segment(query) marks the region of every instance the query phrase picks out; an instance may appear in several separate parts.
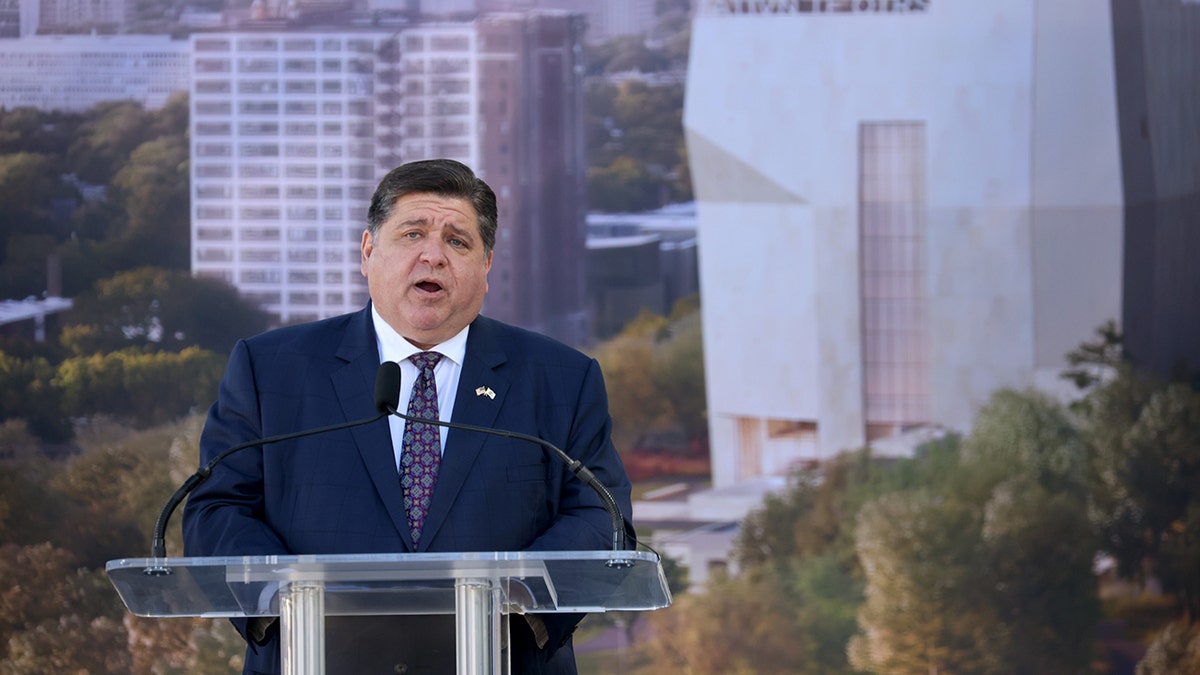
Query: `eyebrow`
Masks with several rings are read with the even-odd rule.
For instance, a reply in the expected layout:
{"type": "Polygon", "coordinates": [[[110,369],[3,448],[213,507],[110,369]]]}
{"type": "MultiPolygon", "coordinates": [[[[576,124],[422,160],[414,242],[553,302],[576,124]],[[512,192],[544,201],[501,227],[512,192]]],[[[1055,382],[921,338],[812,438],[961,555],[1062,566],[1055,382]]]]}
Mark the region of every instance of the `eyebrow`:
{"type": "MultiPolygon", "coordinates": [[[[431,223],[428,218],[418,217],[396,223],[396,228],[400,229],[411,226],[418,226],[426,228],[430,227],[431,223]]],[[[469,227],[465,228],[451,222],[444,226],[453,233],[465,238],[474,240],[476,238],[472,234],[469,227]]]]}

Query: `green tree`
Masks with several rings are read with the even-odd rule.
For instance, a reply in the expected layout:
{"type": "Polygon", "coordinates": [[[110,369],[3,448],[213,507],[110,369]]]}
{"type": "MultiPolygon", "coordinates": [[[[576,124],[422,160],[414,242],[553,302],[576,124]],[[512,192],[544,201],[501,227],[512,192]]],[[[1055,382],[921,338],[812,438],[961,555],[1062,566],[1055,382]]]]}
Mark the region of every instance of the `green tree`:
{"type": "Polygon", "coordinates": [[[615,85],[598,79],[589,82],[585,91],[585,135],[590,161],[588,176],[589,197],[592,208],[603,211],[632,211],[656,208],[670,201],[682,201],[692,198],[682,126],[683,87],[679,84],[653,86],[634,81],[615,85]]]}
{"type": "Polygon", "coordinates": [[[113,205],[126,214],[126,224],[119,237],[108,241],[108,254],[115,257],[120,265],[127,268],[151,264],[185,271],[190,265],[189,148],[185,135],[178,134],[158,137],[138,146],[110,183],[110,198],[113,205]]]}
{"type": "Polygon", "coordinates": [[[701,595],[683,597],[669,610],[649,617],[655,638],[646,649],[652,672],[724,673],[797,672],[828,675],[854,672],[847,660],[846,644],[857,630],[856,611],[862,602],[862,583],[849,532],[853,527],[853,517],[844,517],[856,501],[855,492],[869,480],[869,467],[858,455],[835,458],[826,471],[802,470],[794,474],[787,490],[767,498],[763,508],[753,512],[745,520],[734,544],[734,558],[742,569],[736,578],[720,578],[701,595]]]}
{"type": "Polygon", "coordinates": [[[1195,567],[1171,568],[1173,558],[1185,564],[1198,526],[1193,517],[1200,508],[1200,395],[1186,384],[1170,384],[1156,389],[1128,368],[1116,378],[1089,395],[1090,411],[1085,421],[1093,454],[1093,515],[1102,532],[1104,549],[1118,562],[1118,570],[1125,578],[1142,579],[1147,573],[1157,576],[1191,616],[1200,616],[1200,581],[1196,580],[1195,567]]]}
{"type": "Polygon", "coordinates": [[[19,151],[9,155],[0,155],[0,264],[0,297],[19,298],[43,293],[47,289],[46,258],[57,251],[58,243],[67,237],[67,208],[75,197],[74,190],[61,179],[62,167],[54,156],[19,151]]]}
{"type": "Polygon", "coordinates": [[[153,123],[153,114],[146,111],[143,104],[131,100],[125,101],[100,103],[88,112],[87,117],[78,130],[79,135],[66,151],[66,162],[81,180],[93,185],[107,185],[122,167],[135,148],[147,140],[147,132],[156,129],[153,123]]]}
{"type": "Polygon", "coordinates": [[[0,108],[0,155],[9,155],[24,152],[47,155],[58,155],[78,134],[78,128],[82,120],[82,114],[43,110],[31,107],[0,108]]]}
{"type": "Polygon", "coordinates": [[[191,345],[226,354],[237,339],[260,332],[268,326],[268,315],[240,298],[232,287],[218,280],[192,277],[187,272],[146,267],[125,272],[97,283],[94,289],[78,297],[74,308],[66,315],[62,341],[77,355],[135,347],[174,351],[191,345]]]}
{"type": "Polygon", "coordinates": [[[664,197],[666,183],[662,178],[656,177],[648,167],[635,158],[620,156],[607,166],[589,169],[587,177],[591,206],[597,210],[613,212],[630,212],[650,210],[660,207],[667,201],[664,197]]]}
{"type": "Polygon", "coordinates": [[[63,409],[60,391],[54,382],[55,369],[45,357],[36,356],[29,359],[21,359],[0,351],[0,420],[20,419],[25,421],[32,432],[42,439],[53,442],[65,441],[71,437],[71,427],[63,409]]]}
{"type": "Polygon", "coordinates": [[[851,643],[851,661],[860,669],[900,673],[953,672],[1080,672],[1089,664],[1091,639],[1099,613],[1091,564],[1097,545],[1087,517],[1086,447],[1062,407],[1037,394],[1000,391],[980,411],[971,434],[963,441],[959,463],[943,462],[942,482],[884,495],[861,510],[855,540],[867,580],[866,601],[858,617],[863,633],[851,643]]]}

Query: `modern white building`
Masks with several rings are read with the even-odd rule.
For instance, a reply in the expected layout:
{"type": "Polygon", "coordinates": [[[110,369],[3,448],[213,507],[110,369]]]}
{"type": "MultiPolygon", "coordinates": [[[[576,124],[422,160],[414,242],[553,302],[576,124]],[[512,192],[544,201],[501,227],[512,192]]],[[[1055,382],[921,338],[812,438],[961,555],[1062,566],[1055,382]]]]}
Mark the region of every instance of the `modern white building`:
{"type": "MultiPolygon", "coordinates": [[[[937,0],[707,1],[694,23],[684,123],[696,195],[714,489],[689,496],[685,516],[739,520],[755,502],[745,490],[778,487],[790,467],[876,443],[882,450],[924,428],[968,429],[978,409],[997,388],[1057,387],[1065,355],[1108,319],[1120,319],[1123,209],[1110,7],[1085,0],[984,3],[937,0]]],[[[704,560],[720,560],[719,550],[692,553],[692,576],[703,577],[704,560]]]]}
{"type": "Polygon", "coordinates": [[[29,35],[17,39],[5,40],[0,47],[0,106],[9,108],[27,106],[49,110],[84,111],[101,102],[119,100],[136,100],[151,109],[161,107],[172,94],[188,91],[190,78],[190,44],[185,40],[176,40],[164,35],[29,35]]]}

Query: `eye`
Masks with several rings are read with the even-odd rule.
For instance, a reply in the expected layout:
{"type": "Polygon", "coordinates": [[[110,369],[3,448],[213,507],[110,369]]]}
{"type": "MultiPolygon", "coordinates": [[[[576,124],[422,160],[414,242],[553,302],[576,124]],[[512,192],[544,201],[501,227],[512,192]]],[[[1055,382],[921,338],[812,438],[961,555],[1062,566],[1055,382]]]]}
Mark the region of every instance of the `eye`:
{"type": "Polygon", "coordinates": [[[457,248],[465,248],[468,243],[461,239],[452,237],[448,241],[451,246],[457,248]]]}
{"type": "Polygon", "coordinates": [[[402,237],[406,239],[414,240],[420,237],[421,233],[419,231],[411,230],[402,234],[402,237]]]}

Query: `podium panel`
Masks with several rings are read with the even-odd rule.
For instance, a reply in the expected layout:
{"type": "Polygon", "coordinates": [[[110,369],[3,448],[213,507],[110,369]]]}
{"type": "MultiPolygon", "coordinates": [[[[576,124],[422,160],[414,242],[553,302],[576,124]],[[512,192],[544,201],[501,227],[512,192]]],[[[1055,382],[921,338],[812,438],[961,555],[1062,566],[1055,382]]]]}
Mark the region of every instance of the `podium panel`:
{"type": "Polygon", "coordinates": [[[458,674],[503,673],[500,652],[504,616],[516,613],[588,613],[656,609],[668,606],[672,599],[657,555],[634,551],[446,553],[119,559],[107,562],[106,572],[130,612],[143,617],[280,617],[284,673],[321,673],[324,668],[324,620],[328,616],[454,615],[458,674]]]}

